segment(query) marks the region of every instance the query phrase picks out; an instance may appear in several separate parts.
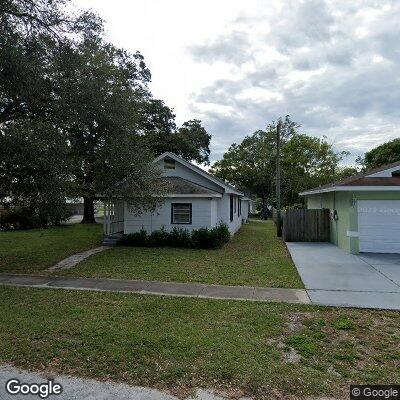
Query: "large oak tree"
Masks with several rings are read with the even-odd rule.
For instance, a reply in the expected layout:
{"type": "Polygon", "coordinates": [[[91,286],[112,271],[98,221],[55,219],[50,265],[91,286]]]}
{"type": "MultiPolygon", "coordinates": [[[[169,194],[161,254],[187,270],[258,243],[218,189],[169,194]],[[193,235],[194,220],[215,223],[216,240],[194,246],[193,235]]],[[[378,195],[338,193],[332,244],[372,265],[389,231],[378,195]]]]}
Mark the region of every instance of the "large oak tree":
{"type": "MultiPolygon", "coordinates": [[[[35,181],[42,182],[47,178],[50,183],[57,175],[51,176],[50,171],[31,167],[32,158],[25,144],[28,139],[35,141],[32,148],[45,144],[47,152],[37,152],[38,162],[42,165],[47,161],[57,172],[61,167],[65,173],[47,194],[54,197],[54,203],[68,197],[83,197],[85,205],[83,222],[95,223],[93,202],[96,196],[117,192],[139,211],[154,207],[157,202],[156,194],[165,190],[159,178],[159,173],[150,162],[152,157],[165,151],[173,151],[187,159],[208,162],[210,136],[197,120],[189,121],[177,129],[174,114],[161,100],[153,99],[148,87],[150,74],[140,53],[130,54],[104,41],[102,34],[102,21],[93,14],[84,12],[74,15],[65,12],[68,0],[55,1],[49,0],[5,0],[0,5],[0,144],[4,149],[0,163],[0,195],[3,200],[14,201],[17,187],[21,198],[25,180],[22,175],[12,176],[17,171],[36,171],[35,181]],[[57,138],[63,141],[64,156],[49,158],[51,154],[59,154],[59,141],[51,141],[51,132],[57,132],[57,138]],[[22,128],[26,130],[26,136],[19,146],[10,146],[13,135],[21,136],[22,128]],[[48,127],[49,141],[45,140],[44,126],[48,127]],[[18,160],[18,168],[12,167],[14,160],[18,160]],[[19,155],[20,151],[27,151],[26,157],[19,155]]],[[[25,203],[34,204],[33,200],[28,196],[29,186],[25,185],[25,203]]],[[[36,185],[37,191],[44,190],[42,185],[36,185]]]]}
{"type": "Polygon", "coordinates": [[[5,0],[0,3],[0,168],[0,201],[12,207],[23,207],[38,220],[40,225],[45,225],[49,222],[57,222],[65,216],[65,200],[69,193],[71,180],[68,161],[69,153],[68,145],[58,114],[60,95],[60,83],[57,79],[55,61],[59,55],[74,42],[81,41],[84,35],[93,35],[101,32],[101,21],[91,13],[83,13],[72,15],[64,12],[67,1],[33,0],[5,0]]]}
{"type": "Polygon", "coordinates": [[[117,48],[97,37],[90,37],[84,39],[79,45],[60,55],[58,69],[61,73],[58,78],[61,83],[60,88],[59,116],[69,145],[73,179],[77,196],[84,196],[84,215],[83,222],[94,223],[94,200],[99,194],[104,195],[107,189],[123,179],[128,179],[140,183],[143,192],[155,190],[155,186],[151,187],[146,183],[154,181],[148,177],[157,174],[155,170],[151,171],[150,154],[143,146],[138,134],[139,126],[139,112],[141,104],[148,101],[149,93],[147,87],[150,77],[150,73],[145,64],[143,58],[139,53],[131,54],[117,48]]]}

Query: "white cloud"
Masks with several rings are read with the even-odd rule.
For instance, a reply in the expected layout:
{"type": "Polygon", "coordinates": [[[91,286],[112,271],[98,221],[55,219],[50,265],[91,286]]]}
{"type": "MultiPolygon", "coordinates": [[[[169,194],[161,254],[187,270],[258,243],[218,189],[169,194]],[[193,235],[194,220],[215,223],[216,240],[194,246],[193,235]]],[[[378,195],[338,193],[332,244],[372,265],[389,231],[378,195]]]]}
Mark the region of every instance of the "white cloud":
{"type": "Polygon", "coordinates": [[[152,91],[174,108],[179,122],[195,117],[201,119],[212,134],[212,159],[218,159],[231,143],[265,126],[271,120],[288,113],[302,125],[303,131],[316,136],[327,135],[339,150],[350,150],[356,155],[397,136],[400,119],[400,82],[398,76],[400,57],[398,42],[400,35],[400,3],[395,0],[270,0],[267,8],[264,0],[227,0],[194,2],[153,0],[146,2],[116,0],[112,2],[104,0],[75,0],[80,7],[91,7],[102,15],[107,23],[108,35],[114,43],[131,51],[141,50],[153,75],[152,91]]]}

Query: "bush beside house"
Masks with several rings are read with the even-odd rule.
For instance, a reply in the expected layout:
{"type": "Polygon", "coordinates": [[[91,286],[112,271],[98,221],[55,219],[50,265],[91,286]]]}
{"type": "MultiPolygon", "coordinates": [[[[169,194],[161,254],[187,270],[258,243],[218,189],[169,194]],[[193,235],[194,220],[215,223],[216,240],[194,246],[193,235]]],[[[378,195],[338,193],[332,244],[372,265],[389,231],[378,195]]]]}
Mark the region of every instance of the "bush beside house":
{"type": "Polygon", "coordinates": [[[60,205],[57,207],[53,207],[49,206],[49,208],[44,210],[27,207],[14,207],[0,210],[0,230],[24,230],[38,228],[46,228],[50,225],[58,225],[63,221],[67,220],[71,215],[71,214],[65,205],[60,205]]]}
{"type": "Polygon", "coordinates": [[[123,236],[119,243],[120,245],[127,246],[152,247],[161,247],[166,246],[171,247],[194,248],[211,249],[220,248],[230,240],[230,233],[227,225],[222,223],[216,227],[211,229],[203,228],[194,230],[190,233],[187,229],[179,228],[175,227],[169,232],[162,228],[149,234],[143,229],[139,232],[128,234],[123,236]]]}

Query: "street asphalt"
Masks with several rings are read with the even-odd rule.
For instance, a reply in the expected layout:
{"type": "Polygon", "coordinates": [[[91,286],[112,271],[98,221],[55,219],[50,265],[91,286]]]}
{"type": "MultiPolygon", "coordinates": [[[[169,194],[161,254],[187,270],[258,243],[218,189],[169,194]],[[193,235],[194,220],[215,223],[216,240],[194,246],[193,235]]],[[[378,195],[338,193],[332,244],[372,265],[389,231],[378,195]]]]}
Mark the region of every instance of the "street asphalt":
{"type": "MultiPolygon", "coordinates": [[[[48,379],[53,379],[55,383],[61,384],[63,390],[61,394],[48,396],[48,399],[55,400],[177,400],[182,399],[156,389],[132,386],[126,384],[73,377],[69,376],[44,373],[30,372],[25,370],[21,370],[9,365],[0,365],[0,400],[40,400],[41,398],[37,395],[11,395],[6,392],[6,384],[8,380],[16,378],[22,383],[46,383],[48,379]]],[[[200,389],[196,389],[193,394],[185,398],[187,400],[227,400],[228,397],[222,397],[211,390],[200,389]]],[[[335,400],[334,398],[320,397],[304,398],[304,400],[335,400]]],[[[248,398],[235,396],[234,400],[251,400],[248,398]]]]}
{"type": "MultiPolygon", "coordinates": [[[[58,395],[50,395],[47,399],[60,400],[163,400],[179,400],[179,398],[155,389],[127,385],[121,383],[107,382],[60,375],[32,372],[21,370],[9,365],[0,366],[0,400],[40,400],[39,395],[8,394],[6,390],[6,384],[9,379],[17,379],[22,383],[34,383],[41,384],[46,383],[48,379],[53,379],[55,383],[62,385],[62,393],[58,395]]],[[[187,400],[224,400],[224,398],[216,395],[213,392],[204,390],[197,390],[195,394],[187,400]]]]}

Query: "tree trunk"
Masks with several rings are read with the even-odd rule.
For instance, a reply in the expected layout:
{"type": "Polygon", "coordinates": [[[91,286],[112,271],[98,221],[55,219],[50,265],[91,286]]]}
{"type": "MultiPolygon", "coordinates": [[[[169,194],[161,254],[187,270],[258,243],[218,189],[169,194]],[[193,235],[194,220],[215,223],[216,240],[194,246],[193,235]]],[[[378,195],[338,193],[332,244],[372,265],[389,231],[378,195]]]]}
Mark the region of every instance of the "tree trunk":
{"type": "Polygon", "coordinates": [[[95,217],[94,214],[94,198],[92,197],[84,196],[84,214],[81,223],[85,224],[92,223],[96,223],[95,217]]]}

